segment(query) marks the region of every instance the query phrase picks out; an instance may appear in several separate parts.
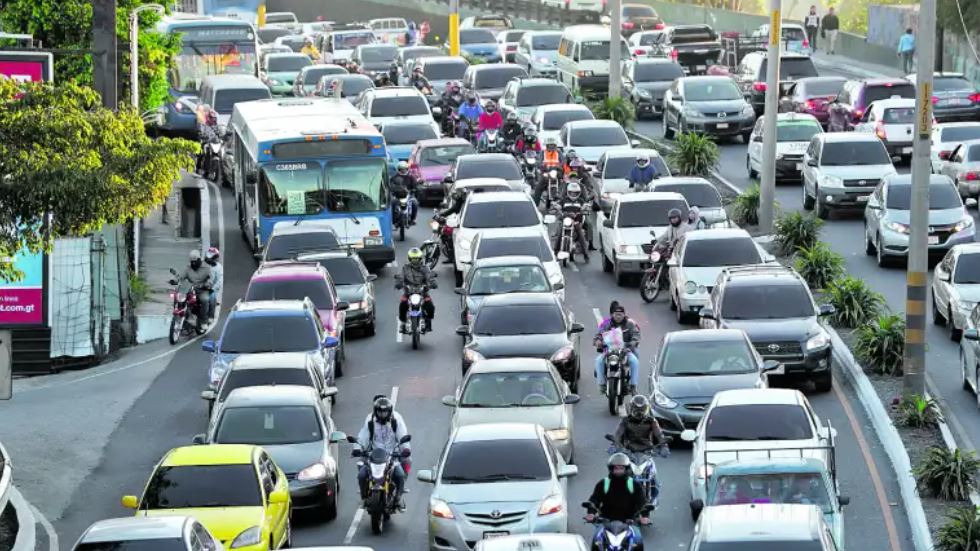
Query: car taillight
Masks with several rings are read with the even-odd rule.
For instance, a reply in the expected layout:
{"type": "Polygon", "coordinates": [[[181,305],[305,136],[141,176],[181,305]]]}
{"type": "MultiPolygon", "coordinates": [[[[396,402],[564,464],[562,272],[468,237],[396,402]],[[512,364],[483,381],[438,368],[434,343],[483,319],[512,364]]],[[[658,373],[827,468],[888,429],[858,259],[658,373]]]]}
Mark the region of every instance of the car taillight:
{"type": "Polygon", "coordinates": [[[657,30],[660,30],[665,28],[665,27],[664,23],[658,23],[653,27],[657,30]]]}
{"type": "Polygon", "coordinates": [[[641,49],[637,49],[635,50],[634,51],[634,55],[638,56],[644,54],[644,51],[641,49]]]}
{"type": "Polygon", "coordinates": [[[939,102],[939,98],[935,96],[932,96],[931,99],[932,104],[935,105],[939,102]]]}
{"type": "Polygon", "coordinates": [[[753,88],[755,91],[762,92],[766,91],[767,87],[766,83],[762,82],[756,82],[753,84],[753,88]]]}
{"type": "Polygon", "coordinates": [[[622,22],[621,26],[625,29],[630,29],[634,28],[635,24],[633,22],[627,21],[626,22],[622,22]]]}
{"type": "Polygon", "coordinates": [[[802,43],[802,47],[805,48],[809,48],[810,44],[808,40],[806,39],[804,39],[802,43]]]}
{"type": "Polygon", "coordinates": [[[670,55],[671,58],[676,61],[678,58],[678,54],[679,56],[678,50],[675,48],[671,50],[670,55]]]}
{"type": "Polygon", "coordinates": [[[980,173],[974,172],[969,172],[964,175],[965,180],[970,181],[976,181],[980,180],[980,173]]]}
{"type": "Polygon", "coordinates": [[[946,160],[950,159],[951,151],[940,151],[938,154],[938,158],[942,160],[946,160]]]}
{"type": "Polygon", "coordinates": [[[508,45],[506,49],[507,49],[508,52],[511,52],[516,51],[517,48],[516,45],[508,45]]]}
{"type": "Polygon", "coordinates": [[[887,138],[884,127],[881,123],[878,123],[875,128],[875,133],[878,138],[884,140],[887,138]]]}
{"type": "Polygon", "coordinates": [[[861,109],[855,109],[852,115],[853,120],[858,122],[863,114],[863,110],[861,109]]]}
{"type": "Polygon", "coordinates": [[[379,230],[370,230],[369,232],[369,236],[375,237],[380,235],[380,234],[379,230]]]}
{"type": "Polygon", "coordinates": [[[975,93],[970,96],[970,100],[975,103],[980,103],[980,93],[975,93]]]}
{"type": "Polygon", "coordinates": [[[809,110],[815,110],[816,108],[816,102],[813,100],[806,100],[805,103],[805,108],[809,110]]]}

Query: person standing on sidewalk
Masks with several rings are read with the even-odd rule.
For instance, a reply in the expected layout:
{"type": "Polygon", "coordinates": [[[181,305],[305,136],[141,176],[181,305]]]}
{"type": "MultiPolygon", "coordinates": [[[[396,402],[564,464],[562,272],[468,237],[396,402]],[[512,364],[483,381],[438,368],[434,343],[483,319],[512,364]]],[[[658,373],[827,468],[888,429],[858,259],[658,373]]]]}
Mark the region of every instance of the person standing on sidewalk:
{"type": "Polygon", "coordinates": [[[821,37],[826,38],[827,42],[825,48],[827,53],[832,55],[835,54],[835,46],[839,28],[839,20],[833,7],[830,7],[827,14],[823,18],[821,24],[821,37]]]}
{"type": "Polygon", "coordinates": [[[897,54],[902,60],[904,73],[909,74],[913,71],[913,63],[915,48],[915,40],[912,28],[907,28],[905,32],[901,37],[898,44],[897,54]]]}
{"type": "Polygon", "coordinates": [[[810,10],[804,20],[804,24],[811,52],[816,51],[817,45],[817,35],[820,24],[820,17],[817,15],[816,6],[811,4],[810,10]]]}

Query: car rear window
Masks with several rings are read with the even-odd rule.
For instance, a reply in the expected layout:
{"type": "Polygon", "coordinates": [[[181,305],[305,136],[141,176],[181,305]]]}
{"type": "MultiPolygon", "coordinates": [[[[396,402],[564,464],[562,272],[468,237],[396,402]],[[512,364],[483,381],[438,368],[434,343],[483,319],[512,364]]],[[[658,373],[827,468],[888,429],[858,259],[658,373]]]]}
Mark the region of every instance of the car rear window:
{"type": "Polygon", "coordinates": [[[468,45],[469,44],[488,44],[495,43],[495,38],[492,32],[484,29],[477,29],[465,29],[459,31],[459,38],[460,44],[468,45]]]}
{"type": "Polygon", "coordinates": [[[352,258],[329,258],[319,260],[320,265],[327,269],[335,285],[359,285],[365,283],[365,278],[358,262],[352,258]]]}
{"type": "MultiPolygon", "coordinates": [[[[956,208],[962,206],[962,200],[954,185],[950,184],[929,184],[929,210],[940,210],[956,208]]],[[[890,184],[887,190],[887,208],[898,210],[909,210],[911,198],[911,184],[890,184]]]]}
{"type": "Polygon", "coordinates": [[[728,320],[789,319],[811,317],[815,315],[812,299],[804,283],[799,282],[795,284],[779,284],[771,285],[764,283],[748,285],[731,285],[724,291],[721,318],[728,320]]]}
{"type": "Polygon", "coordinates": [[[251,463],[243,464],[161,467],[154,473],[147,486],[140,509],[175,509],[245,507],[259,507],[263,505],[259,484],[255,467],[251,463]]]}
{"type": "Polygon", "coordinates": [[[467,290],[467,295],[484,295],[503,294],[515,292],[550,292],[551,287],[546,275],[540,266],[525,265],[518,266],[485,267],[476,269],[469,283],[467,290]]]}
{"type": "Polygon", "coordinates": [[[644,33],[640,36],[639,40],[639,44],[643,46],[651,46],[655,44],[659,44],[663,42],[665,37],[665,33],[661,31],[662,32],[650,32],[644,33]]]}
{"type": "Polygon", "coordinates": [[[531,45],[532,49],[538,51],[557,50],[560,42],[561,36],[557,34],[552,35],[536,35],[531,38],[531,45]]]}
{"type": "Polygon", "coordinates": [[[258,37],[261,43],[266,44],[273,43],[278,38],[291,35],[292,33],[289,29],[272,27],[258,29],[258,37]]]}
{"type": "Polygon", "coordinates": [[[713,239],[703,239],[689,240],[684,248],[683,267],[721,267],[757,264],[762,261],[757,247],[752,239],[747,237],[739,238],[713,239]]]}
{"type": "Polygon", "coordinates": [[[980,123],[968,126],[962,126],[946,128],[941,129],[940,140],[943,142],[960,142],[980,138],[980,123]]]}
{"type": "Polygon", "coordinates": [[[373,45],[360,48],[360,57],[362,62],[371,63],[379,63],[392,62],[396,59],[398,51],[396,47],[385,45],[373,45]]]}
{"type": "Polygon", "coordinates": [[[506,31],[504,34],[504,40],[511,43],[520,41],[520,39],[529,31],[523,30],[517,31],[506,31]]]}
{"type": "Polygon", "coordinates": [[[323,279],[305,278],[303,279],[265,279],[254,281],[249,285],[245,301],[276,300],[302,300],[309,297],[318,309],[333,309],[333,301],[329,292],[328,283],[323,279]]]}
{"type": "Polygon", "coordinates": [[[686,200],[689,206],[696,206],[700,208],[718,208],[722,206],[720,195],[713,185],[709,184],[665,184],[657,185],[655,182],[655,191],[674,192],[681,194],[686,200]]]}
{"type": "Polygon", "coordinates": [[[312,64],[311,59],[305,55],[289,55],[287,56],[267,57],[267,70],[270,72],[281,72],[294,71],[298,73],[302,68],[312,64]]]}
{"type": "MultiPolygon", "coordinates": [[[[602,176],[605,179],[627,179],[632,169],[636,164],[635,156],[621,157],[606,158],[602,176]]],[[[662,157],[650,155],[651,164],[655,169],[658,176],[668,176],[670,173],[662,157]]]]}
{"type": "Polygon", "coordinates": [[[274,235],[267,245],[264,259],[268,261],[293,259],[304,253],[334,250],[341,247],[335,233],[329,232],[308,232],[306,233],[286,234],[274,235]]]}
{"type": "MultiPolygon", "coordinates": [[[[341,88],[341,97],[347,98],[356,96],[366,89],[374,88],[373,82],[368,78],[361,75],[348,77],[338,76],[341,88]]],[[[332,96],[333,92],[329,90],[329,86],[324,87],[323,95],[328,96],[332,96]]]]}
{"type": "Polygon", "coordinates": [[[933,86],[933,90],[936,92],[951,92],[956,91],[973,92],[974,88],[970,82],[964,78],[958,77],[934,77],[933,86]]]}
{"type": "Polygon", "coordinates": [[[475,321],[474,334],[478,336],[507,336],[553,334],[565,333],[564,321],[560,311],[560,307],[556,304],[536,304],[530,305],[486,306],[479,310],[475,321]]]}
{"type": "Polygon", "coordinates": [[[441,482],[445,484],[539,481],[551,479],[551,471],[548,460],[540,441],[536,439],[504,439],[463,442],[453,442],[441,471],[441,482]]]}
{"type": "Polygon", "coordinates": [[[683,68],[678,63],[640,63],[635,66],[634,75],[634,81],[639,82],[666,81],[671,81],[684,76],[683,68]]]}
{"type": "Polygon", "coordinates": [[[879,141],[856,141],[828,142],[824,144],[820,157],[821,165],[826,166],[877,165],[891,164],[891,160],[883,144],[879,141]]]}
{"type": "Polygon", "coordinates": [[[793,27],[784,27],[781,34],[783,40],[794,41],[802,41],[807,39],[803,30],[799,28],[793,27]]]}
{"type": "Polygon", "coordinates": [[[909,83],[891,83],[886,85],[872,85],[866,86],[864,93],[864,104],[869,105],[875,101],[891,98],[895,96],[903,98],[915,98],[915,86],[909,83]]]}
{"type": "Polygon", "coordinates": [[[840,79],[824,79],[809,81],[804,84],[803,92],[806,97],[824,97],[837,96],[846,80],[842,78],[840,79]]]}
{"type": "Polygon", "coordinates": [[[565,85],[557,84],[529,86],[520,88],[517,93],[516,101],[517,107],[524,107],[540,105],[566,103],[571,101],[572,97],[565,85]]]}
{"type": "Polygon", "coordinates": [[[657,17],[657,14],[653,8],[648,6],[624,6],[621,13],[623,17],[657,17]]]}
{"type": "Polygon", "coordinates": [[[743,404],[713,408],[704,425],[705,437],[709,441],[784,440],[801,440],[813,438],[811,423],[804,408],[798,405],[776,404],[743,404]]]}
{"type": "Polygon", "coordinates": [[[614,146],[621,146],[629,144],[629,139],[624,130],[620,127],[608,126],[600,127],[588,127],[576,128],[570,132],[569,145],[573,147],[591,147],[614,146]]]}
{"type": "Polygon", "coordinates": [[[806,123],[801,123],[797,122],[791,123],[777,124],[777,142],[809,142],[812,137],[817,134],[822,132],[822,127],[817,121],[806,123]]]}
{"type": "Polygon", "coordinates": [[[715,41],[719,39],[714,30],[709,27],[676,27],[672,35],[672,44],[680,44],[715,41]]]}
{"type": "Polygon", "coordinates": [[[554,258],[551,248],[543,236],[535,237],[526,237],[488,238],[480,240],[477,253],[477,259],[492,258],[507,256],[533,256],[544,262],[553,262],[554,258]]]}
{"type": "MultiPolygon", "coordinates": [[[[818,72],[809,57],[793,57],[791,58],[781,58],[779,65],[780,80],[795,80],[801,78],[818,76],[818,72]]],[[[767,60],[763,58],[758,74],[764,77],[767,73],[767,60]]]]}
{"type": "MultiPolygon", "coordinates": [[[[341,67],[327,67],[323,68],[313,68],[306,71],[304,75],[304,85],[316,85],[322,77],[334,75],[345,75],[349,73],[341,67]]],[[[347,83],[345,81],[345,89],[347,83]]]]}
{"type": "Polygon", "coordinates": [[[526,201],[510,201],[494,203],[483,202],[471,204],[466,207],[464,220],[462,226],[467,228],[476,229],[536,226],[540,223],[538,212],[530,200],[526,201]]]}
{"type": "Polygon", "coordinates": [[[688,206],[684,200],[651,200],[647,201],[631,201],[622,203],[616,216],[616,227],[621,228],[659,226],[669,225],[668,214],[672,209],[677,209],[684,213],[688,211],[688,206]]]}
{"type": "Polygon", "coordinates": [[[590,110],[580,109],[571,109],[567,110],[556,110],[548,111],[543,115],[542,126],[542,130],[546,130],[555,131],[560,130],[563,125],[568,122],[582,120],[594,120],[594,116],[590,110]]]}
{"type": "Polygon", "coordinates": [[[742,474],[717,475],[715,490],[709,500],[709,505],[723,505],[761,503],[792,504],[811,504],[820,507],[825,514],[834,514],[834,507],[823,476],[817,472],[799,472],[793,473],[742,474]]]}
{"type": "Polygon", "coordinates": [[[681,342],[673,341],[667,345],[660,363],[660,375],[677,377],[709,375],[726,375],[754,373],[759,370],[755,356],[745,340],[728,339],[719,341],[701,340],[681,342]]]}
{"type": "Polygon", "coordinates": [[[791,540],[783,541],[766,539],[762,541],[751,540],[728,542],[702,542],[698,547],[698,551],[824,551],[824,548],[820,540],[791,540]]]}
{"type": "Polygon", "coordinates": [[[218,401],[224,401],[234,389],[257,386],[286,385],[309,387],[315,387],[314,382],[309,371],[304,368],[270,368],[268,369],[233,369],[226,375],[221,387],[218,401]]]}
{"type": "Polygon", "coordinates": [[[219,420],[214,440],[217,444],[247,444],[267,446],[307,443],[323,440],[317,410],[309,406],[258,406],[248,407],[225,408],[219,420]]]}
{"type": "Polygon", "coordinates": [[[382,133],[387,145],[413,145],[418,141],[439,138],[431,124],[414,124],[410,125],[402,124],[385,125],[382,133]]]}
{"type": "Polygon", "coordinates": [[[471,158],[458,164],[455,177],[458,180],[480,178],[495,178],[507,180],[518,180],[523,178],[520,168],[515,159],[511,158],[497,159],[487,159],[471,158]]]}
{"type": "Polygon", "coordinates": [[[447,80],[457,80],[462,79],[469,65],[464,61],[446,61],[444,62],[428,62],[423,65],[423,73],[427,79],[436,81],[447,80]]]}
{"type": "Polygon", "coordinates": [[[232,114],[234,105],[240,102],[244,102],[265,99],[269,99],[271,95],[268,89],[226,89],[215,92],[214,108],[217,113],[224,114],[232,114]]]}
{"type": "Polygon", "coordinates": [[[370,117],[394,117],[405,116],[428,115],[430,114],[427,101],[421,96],[405,96],[401,97],[377,97],[372,101],[370,117]]]}
{"type": "Polygon", "coordinates": [[[512,25],[508,19],[501,17],[482,16],[475,19],[473,24],[474,28],[510,28],[512,25]]]}
{"type": "Polygon", "coordinates": [[[488,89],[503,88],[515,77],[523,77],[527,76],[527,72],[522,68],[515,65],[489,68],[478,71],[475,76],[474,85],[476,89],[488,89]]]}
{"type": "Polygon", "coordinates": [[[464,145],[458,145],[431,147],[427,147],[423,149],[420,155],[420,164],[422,167],[435,166],[450,166],[459,156],[471,154],[475,153],[475,149],[472,145],[466,144],[464,145]]]}
{"type": "Polygon", "coordinates": [[[474,374],[469,378],[463,390],[460,407],[531,407],[552,406],[561,405],[560,395],[557,386],[549,373],[543,372],[522,373],[518,372],[506,372],[502,373],[486,373],[474,374]]]}
{"type": "Polygon", "coordinates": [[[305,316],[235,316],[228,320],[220,341],[221,353],[236,353],[243,354],[273,352],[301,352],[319,349],[318,335],[313,322],[305,316]]]}
{"type": "Polygon", "coordinates": [[[889,108],[884,110],[882,122],[886,124],[911,124],[914,122],[915,114],[915,107],[904,107],[902,108],[889,108]]]}

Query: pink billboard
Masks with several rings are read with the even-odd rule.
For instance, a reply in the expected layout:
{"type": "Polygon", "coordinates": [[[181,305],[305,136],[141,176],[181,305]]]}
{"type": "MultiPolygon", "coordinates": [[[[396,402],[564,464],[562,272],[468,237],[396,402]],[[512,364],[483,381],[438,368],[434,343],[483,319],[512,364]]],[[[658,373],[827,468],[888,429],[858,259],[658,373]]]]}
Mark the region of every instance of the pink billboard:
{"type": "Polygon", "coordinates": [[[45,81],[49,82],[53,80],[53,54],[41,52],[0,51],[0,74],[20,82],[30,82],[45,81]]]}

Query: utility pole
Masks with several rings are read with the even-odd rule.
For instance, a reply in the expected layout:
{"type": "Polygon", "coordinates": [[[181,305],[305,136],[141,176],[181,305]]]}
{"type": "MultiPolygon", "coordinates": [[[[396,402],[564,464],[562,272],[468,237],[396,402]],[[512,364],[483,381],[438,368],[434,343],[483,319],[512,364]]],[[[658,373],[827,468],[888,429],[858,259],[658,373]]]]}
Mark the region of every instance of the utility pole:
{"type": "Polygon", "coordinates": [[[761,176],[759,216],[760,231],[765,235],[771,235],[773,230],[775,181],[776,177],[775,165],[779,90],[779,79],[781,42],[781,0],[769,0],[770,21],[769,30],[769,38],[766,57],[767,69],[764,107],[763,142],[763,152],[761,176]]]}
{"type": "Polygon", "coordinates": [[[456,56],[460,55],[459,40],[459,0],[450,0],[449,27],[448,31],[449,51],[451,56],[456,56]]]}
{"type": "Polygon", "coordinates": [[[932,121],[933,74],[936,28],[936,0],[922,0],[920,4],[916,42],[917,65],[916,70],[916,129],[913,146],[910,224],[907,277],[906,320],[905,343],[903,363],[903,394],[907,397],[925,395],[926,354],[925,348],[928,242],[929,188],[930,180],[930,157],[932,121]]]}
{"type": "Polygon", "coordinates": [[[621,21],[621,0],[610,0],[608,3],[610,11],[610,49],[608,97],[613,98],[621,98],[622,70],[621,41],[622,39],[621,30],[622,26],[621,21]]]}
{"type": "Polygon", "coordinates": [[[95,90],[101,95],[104,107],[114,110],[118,108],[117,49],[116,26],[116,0],[92,0],[93,68],[93,82],[95,90]]]}

